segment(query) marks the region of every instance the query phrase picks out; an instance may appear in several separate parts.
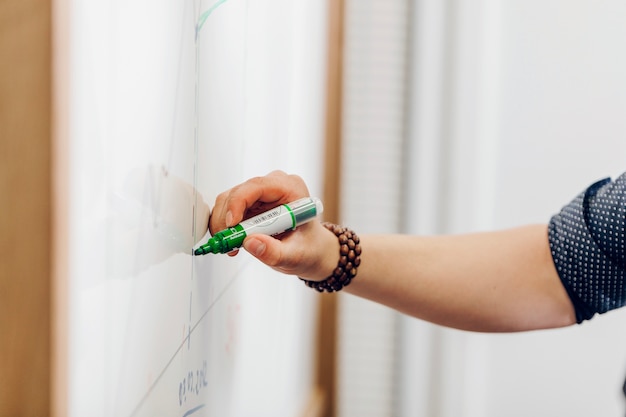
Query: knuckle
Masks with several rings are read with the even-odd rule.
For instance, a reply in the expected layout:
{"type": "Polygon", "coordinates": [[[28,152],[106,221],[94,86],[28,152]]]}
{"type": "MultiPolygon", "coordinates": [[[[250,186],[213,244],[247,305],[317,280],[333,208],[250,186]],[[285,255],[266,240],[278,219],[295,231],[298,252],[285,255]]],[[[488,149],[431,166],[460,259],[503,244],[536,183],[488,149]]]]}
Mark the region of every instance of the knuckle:
{"type": "Polygon", "coordinates": [[[217,207],[222,206],[227,199],[228,195],[228,192],[221,192],[223,193],[218,194],[215,199],[215,206],[217,207]]]}
{"type": "Polygon", "coordinates": [[[279,170],[274,170],[269,173],[268,176],[287,176],[286,172],[283,171],[283,170],[277,169],[279,170]]]}
{"type": "Polygon", "coordinates": [[[280,252],[275,250],[271,251],[268,250],[265,257],[264,262],[267,265],[273,268],[280,268],[282,265],[282,256],[280,252]]]}
{"type": "Polygon", "coordinates": [[[257,186],[263,183],[264,179],[264,177],[258,176],[254,176],[247,180],[245,184],[254,185],[252,186],[257,186]]]}

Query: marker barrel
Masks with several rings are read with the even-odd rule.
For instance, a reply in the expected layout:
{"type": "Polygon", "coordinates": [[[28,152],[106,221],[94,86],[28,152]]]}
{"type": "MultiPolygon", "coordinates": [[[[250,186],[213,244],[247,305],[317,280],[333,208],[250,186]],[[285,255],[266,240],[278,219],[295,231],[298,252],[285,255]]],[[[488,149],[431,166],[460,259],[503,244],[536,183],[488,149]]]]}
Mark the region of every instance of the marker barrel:
{"type": "Polygon", "coordinates": [[[264,234],[273,236],[294,229],[300,225],[312,220],[323,212],[323,206],[320,200],[315,197],[306,197],[288,204],[284,204],[273,209],[250,218],[243,221],[237,225],[216,233],[208,242],[197,249],[194,253],[198,255],[209,253],[227,253],[242,246],[245,237],[251,234],[264,234]]]}

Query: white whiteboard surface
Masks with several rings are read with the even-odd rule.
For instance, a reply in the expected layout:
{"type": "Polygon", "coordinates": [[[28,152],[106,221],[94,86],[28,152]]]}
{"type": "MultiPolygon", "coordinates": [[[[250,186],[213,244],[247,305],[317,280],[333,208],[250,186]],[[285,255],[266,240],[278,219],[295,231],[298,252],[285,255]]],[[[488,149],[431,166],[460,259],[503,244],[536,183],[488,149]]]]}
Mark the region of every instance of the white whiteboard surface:
{"type": "Polygon", "coordinates": [[[242,252],[237,257],[217,256],[191,257],[191,247],[205,235],[210,208],[217,194],[248,178],[278,169],[304,176],[312,194],[319,195],[323,124],[325,3],[284,0],[213,0],[209,1],[137,0],[94,2],[76,0],[71,3],[70,88],[70,204],[69,407],[71,416],[298,416],[312,388],[312,359],[316,296],[295,279],[275,273],[242,252]]]}

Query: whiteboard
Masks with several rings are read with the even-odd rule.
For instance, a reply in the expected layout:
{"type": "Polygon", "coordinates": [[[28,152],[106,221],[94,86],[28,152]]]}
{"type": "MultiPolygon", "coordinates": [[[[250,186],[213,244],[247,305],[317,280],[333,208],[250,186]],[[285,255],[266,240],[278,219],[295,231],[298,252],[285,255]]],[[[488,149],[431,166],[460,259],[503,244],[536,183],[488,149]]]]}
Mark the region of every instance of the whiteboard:
{"type": "Polygon", "coordinates": [[[313,385],[313,336],[316,296],[299,282],[264,267],[243,251],[237,256],[191,256],[192,245],[206,237],[208,217],[217,194],[247,179],[279,168],[306,178],[312,194],[320,195],[325,55],[325,2],[281,0],[211,0],[207,1],[139,0],[91,1],[77,0],[71,3],[69,171],[70,220],[69,235],[69,407],[71,416],[299,416],[313,385]]]}

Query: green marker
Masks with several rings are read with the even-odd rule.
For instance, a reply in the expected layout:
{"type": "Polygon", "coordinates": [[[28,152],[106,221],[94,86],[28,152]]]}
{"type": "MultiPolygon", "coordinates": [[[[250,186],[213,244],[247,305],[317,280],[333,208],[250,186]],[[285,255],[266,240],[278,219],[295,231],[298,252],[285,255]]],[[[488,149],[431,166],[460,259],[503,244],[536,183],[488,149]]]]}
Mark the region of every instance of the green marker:
{"type": "Polygon", "coordinates": [[[300,225],[312,220],[323,212],[323,206],[319,198],[311,197],[306,197],[291,203],[282,205],[263,213],[243,221],[235,226],[229,228],[216,233],[209,239],[207,243],[201,246],[194,251],[194,255],[202,255],[210,253],[219,254],[223,254],[229,252],[242,246],[245,237],[251,234],[264,234],[272,236],[282,233],[288,230],[293,230],[300,225]]]}

